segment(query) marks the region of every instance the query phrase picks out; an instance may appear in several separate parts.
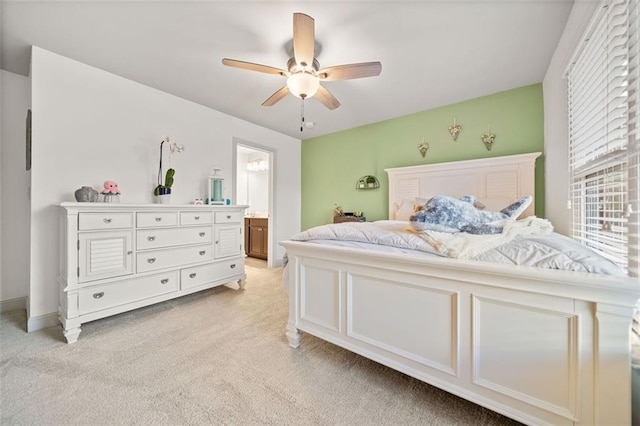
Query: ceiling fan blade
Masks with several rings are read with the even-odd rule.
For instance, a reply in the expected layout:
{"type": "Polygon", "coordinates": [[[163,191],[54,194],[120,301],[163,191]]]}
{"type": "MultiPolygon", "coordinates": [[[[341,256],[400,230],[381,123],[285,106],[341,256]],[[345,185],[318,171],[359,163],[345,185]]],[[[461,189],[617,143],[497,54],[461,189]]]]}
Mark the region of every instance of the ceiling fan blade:
{"type": "Polygon", "coordinates": [[[273,94],[268,99],[263,102],[262,106],[271,106],[273,105],[285,97],[290,93],[288,87],[284,86],[273,94]]]}
{"type": "Polygon", "coordinates": [[[327,89],[320,85],[315,95],[314,96],[326,107],[331,110],[338,108],[341,104],[327,89]]]}
{"type": "Polygon", "coordinates": [[[227,66],[265,73],[286,76],[287,76],[291,73],[282,69],[277,68],[259,64],[224,58],[222,61],[223,64],[227,66]]]}
{"type": "Polygon", "coordinates": [[[311,67],[313,63],[314,55],[315,36],[314,33],[314,19],[306,14],[300,13],[294,13],[293,18],[293,47],[294,57],[297,64],[306,67],[311,67]]]}
{"type": "Polygon", "coordinates": [[[361,78],[375,76],[379,75],[382,67],[380,62],[367,62],[363,63],[349,64],[330,67],[319,71],[318,74],[321,80],[327,81],[344,80],[361,78]]]}

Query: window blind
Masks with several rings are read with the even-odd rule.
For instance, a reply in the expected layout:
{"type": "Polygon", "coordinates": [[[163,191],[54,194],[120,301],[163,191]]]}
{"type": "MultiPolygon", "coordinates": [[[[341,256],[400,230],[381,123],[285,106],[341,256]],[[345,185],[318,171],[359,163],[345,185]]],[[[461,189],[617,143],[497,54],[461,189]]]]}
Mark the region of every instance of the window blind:
{"type": "Polygon", "coordinates": [[[638,0],[604,0],[595,15],[569,66],[568,77],[570,201],[573,211],[573,237],[628,270],[630,275],[638,275],[638,199],[639,135],[637,130],[640,126],[638,114],[639,95],[638,84],[638,0]]]}
{"type": "Polygon", "coordinates": [[[629,38],[628,69],[629,107],[628,150],[628,200],[629,204],[628,211],[628,270],[630,276],[640,277],[640,8],[638,0],[631,0],[629,6],[629,38]]]}

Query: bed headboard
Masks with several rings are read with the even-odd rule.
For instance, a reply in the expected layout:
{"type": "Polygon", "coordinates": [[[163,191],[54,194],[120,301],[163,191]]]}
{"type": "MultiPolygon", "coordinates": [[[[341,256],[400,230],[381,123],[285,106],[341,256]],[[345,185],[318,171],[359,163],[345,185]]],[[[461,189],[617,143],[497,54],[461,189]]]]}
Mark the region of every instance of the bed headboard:
{"type": "Polygon", "coordinates": [[[458,198],[467,195],[475,195],[480,202],[485,205],[486,210],[499,211],[526,194],[534,197],[533,201],[521,217],[535,215],[535,162],[541,152],[525,154],[413,166],[385,169],[389,179],[389,219],[394,217],[396,203],[400,204],[404,200],[413,200],[417,197],[427,199],[437,195],[446,195],[458,198]]]}

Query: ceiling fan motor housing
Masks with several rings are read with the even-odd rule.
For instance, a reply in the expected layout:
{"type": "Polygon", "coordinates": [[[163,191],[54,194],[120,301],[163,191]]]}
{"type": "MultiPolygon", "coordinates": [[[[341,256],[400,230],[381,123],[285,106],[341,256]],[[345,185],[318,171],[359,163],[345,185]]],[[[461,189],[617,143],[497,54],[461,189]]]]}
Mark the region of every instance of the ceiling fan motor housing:
{"type": "Polygon", "coordinates": [[[287,64],[287,68],[290,73],[294,73],[304,71],[312,73],[316,75],[319,69],[319,62],[314,58],[310,67],[308,64],[303,63],[298,65],[294,57],[293,57],[288,60],[287,64]]]}

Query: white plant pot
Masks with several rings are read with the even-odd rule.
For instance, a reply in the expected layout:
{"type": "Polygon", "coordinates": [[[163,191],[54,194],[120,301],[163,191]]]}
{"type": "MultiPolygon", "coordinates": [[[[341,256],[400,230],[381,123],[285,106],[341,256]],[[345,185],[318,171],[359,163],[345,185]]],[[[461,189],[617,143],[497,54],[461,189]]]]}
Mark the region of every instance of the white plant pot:
{"type": "Polygon", "coordinates": [[[171,194],[165,194],[161,195],[155,196],[155,202],[161,204],[169,204],[170,202],[170,200],[171,194]]]}

